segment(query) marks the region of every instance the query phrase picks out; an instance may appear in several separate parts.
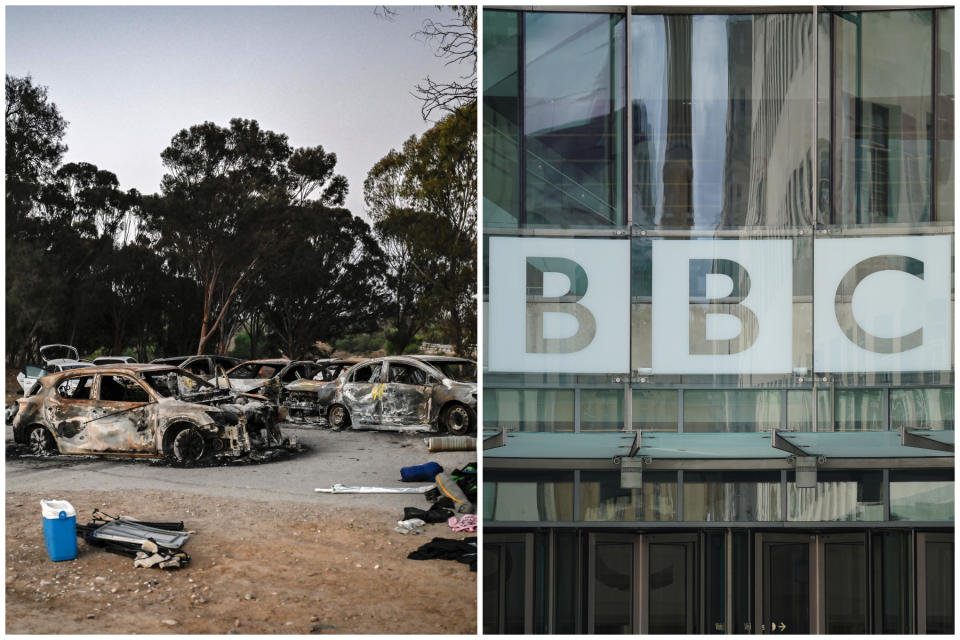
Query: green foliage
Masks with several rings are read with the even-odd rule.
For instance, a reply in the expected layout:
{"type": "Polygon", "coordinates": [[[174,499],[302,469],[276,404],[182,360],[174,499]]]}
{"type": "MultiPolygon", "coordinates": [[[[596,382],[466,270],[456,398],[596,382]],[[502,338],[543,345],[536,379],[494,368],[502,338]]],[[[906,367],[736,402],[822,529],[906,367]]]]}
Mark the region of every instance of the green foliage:
{"type": "Polygon", "coordinates": [[[439,326],[445,341],[451,343],[459,353],[467,353],[476,340],[476,226],[477,218],[476,181],[476,104],[472,103],[445,118],[419,138],[412,136],[400,151],[392,150],[373,167],[364,184],[364,201],[385,251],[390,269],[387,280],[391,295],[390,306],[392,329],[387,335],[389,352],[403,353],[420,329],[433,323],[439,326]]]}
{"type": "Polygon", "coordinates": [[[386,340],[383,331],[374,331],[367,333],[358,333],[345,335],[332,343],[336,351],[344,351],[358,356],[372,353],[384,348],[386,340]]]}

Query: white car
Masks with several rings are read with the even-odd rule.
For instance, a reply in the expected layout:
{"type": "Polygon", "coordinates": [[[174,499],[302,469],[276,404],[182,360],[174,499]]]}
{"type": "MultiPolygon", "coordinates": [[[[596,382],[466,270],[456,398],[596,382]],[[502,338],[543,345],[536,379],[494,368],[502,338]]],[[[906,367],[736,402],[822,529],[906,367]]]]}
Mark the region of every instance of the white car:
{"type": "Polygon", "coordinates": [[[37,380],[45,375],[83,367],[92,366],[92,364],[78,359],[78,351],[74,346],[59,344],[40,346],[39,353],[42,365],[27,365],[24,371],[17,374],[17,380],[21,387],[24,395],[28,395],[37,380]]]}

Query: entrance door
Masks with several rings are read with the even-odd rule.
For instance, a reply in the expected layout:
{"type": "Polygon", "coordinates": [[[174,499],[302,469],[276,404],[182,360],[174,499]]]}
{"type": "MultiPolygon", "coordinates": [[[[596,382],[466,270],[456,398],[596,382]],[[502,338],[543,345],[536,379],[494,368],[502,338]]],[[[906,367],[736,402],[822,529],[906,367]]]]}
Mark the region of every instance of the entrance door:
{"type": "Polygon", "coordinates": [[[588,562],[588,589],[587,628],[589,633],[604,634],[637,634],[639,613],[637,587],[635,577],[641,573],[638,569],[641,557],[640,548],[640,536],[609,534],[590,534],[588,562]]]}
{"type": "Polygon", "coordinates": [[[484,537],[483,580],[484,597],[483,612],[483,633],[488,634],[521,634],[533,632],[532,600],[533,586],[533,573],[532,534],[500,535],[491,534],[484,537]]]}
{"type": "Polygon", "coordinates": [[[818,557],[821,564],[821,587],[818,591],[822,596],[822,604],[818,608],[823,614],[817,632],[831,634],[867,634],[869,629],[868,613],[868,572],[865,533],[820,535],[818,539],[818,557]]]}
{"type": "Polygon", "coordinates": [[[917,533],[917,633],[922,634],[954,634],[954,561],[953,534],[917,533]]]}
{"type": "Polygon", "coordinates": [[[697,538],[695,534],[680,534],[676,535],[645,535],[644,544],[646,607],[646,634],[698,634],[696,626],[697,613],[696,594],[697,558],[696,554],[697,538]]]}
{"type": "Polygon", "coordinates": [[[812,558],[813,537],[804,535],[757,533],[757,545],[755,608],[757,616],[754,622],[754,632],[764,633],[809,634],[813,628],[811,610],[811,586],[814,582],[813,574],[815,567],[812,558]]]}

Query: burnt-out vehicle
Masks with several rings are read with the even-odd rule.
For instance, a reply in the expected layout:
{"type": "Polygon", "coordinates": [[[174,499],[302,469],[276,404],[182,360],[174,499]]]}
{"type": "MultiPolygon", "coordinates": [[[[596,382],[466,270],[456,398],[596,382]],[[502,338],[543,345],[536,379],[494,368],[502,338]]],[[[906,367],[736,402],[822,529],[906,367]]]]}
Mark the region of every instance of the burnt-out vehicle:
{"type": "Polygon", "coordinates": [[[216,388],[197,376],[174,366],[143,364],[88,367],[45,376],[39,380],[39,389],[29,397],[18,400],[19,408],[13,422],[14,441],[28,446],[35,455],[72,454],[102,454],[169,459],[186,465],[214,455],[238,456],[291,444],[278,429],[276,407],[262,398],[216,388]]]}
{"type": "MultiPolygon", "coordinates": [[[[441,431],[463,436],[476,430],[477,390],[476,378],[452,378],[430,363],[406,356],[394,356],[368,360],[353,366],[341,375],[335,383],[321,388],[318,393],[319,403],[325,407],[328,425],[334,428],[441,431]]],[[[468,360],[456,359],[473,365],[472,370],[475,377],[476,365],[468,360]]],[[[470,371],[467,366],[462,373],[470,371]]]]}
{"type": "Polygon", "coordinates": [[[283,370],[292,363],[289,359],[281,358],[263,359],[246,361],[231,368],[211,379],[211,383],[219,387],[227,387],[237,391],[248,392],[257,392],[262,389],[283,370]]]}
{"type": "Polygon", "coordinates": [[[242,359],[230,356],[210,355],[204,355],[183,356],[160,358],[151,361],[152,364],[163,364],[177,366],[195,375],[208,381],[223,371],[229,370],[244,361],[242,359]]]}
{"type": "Polygon", "coordinates": [[[321,406],[318,394],[322,388],[336,381],[343,372],[352,366],[365,360],[361,358],[342,358],[311,361],[294,361],[280,371],[276,377],[278,384],[278,403],[291,419],[300,419],[314,422],[323,423],[326,417],[325,406],[321,406]]]}

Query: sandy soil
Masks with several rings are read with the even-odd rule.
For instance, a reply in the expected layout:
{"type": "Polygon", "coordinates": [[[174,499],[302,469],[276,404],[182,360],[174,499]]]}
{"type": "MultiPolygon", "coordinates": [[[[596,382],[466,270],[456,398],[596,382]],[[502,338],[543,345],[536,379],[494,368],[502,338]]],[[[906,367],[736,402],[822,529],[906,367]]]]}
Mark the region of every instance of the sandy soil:
{"type": "Polygon", "coordinates": [[[406,554],[435,537],[462,538],[471,534],[453,534],[445,524],[428,524],[423,535],[401,535],[392,531],[397,515],[383,510],[285,502],[268,502],[182,493],[141,491],[62,491],[56,496],[20,491],[6,493],[6,633],[145,634],[178,633],[300,634],[305,633],[362,634],[411,633],[475,634],[476,630],[476,575],[467,565],[447,560],[409,561],[406,554]],[[93,509],[151,520],[183,520],[188,530],[196,532],[185,546],[192,563],[182,570],[133,569],[132,560],[79,542],[79,556],[75,561],[54,563],[46,555],[39,504],[43,497],[67,499],[78,509],[78,522],[87,522],[93,509]]]}

